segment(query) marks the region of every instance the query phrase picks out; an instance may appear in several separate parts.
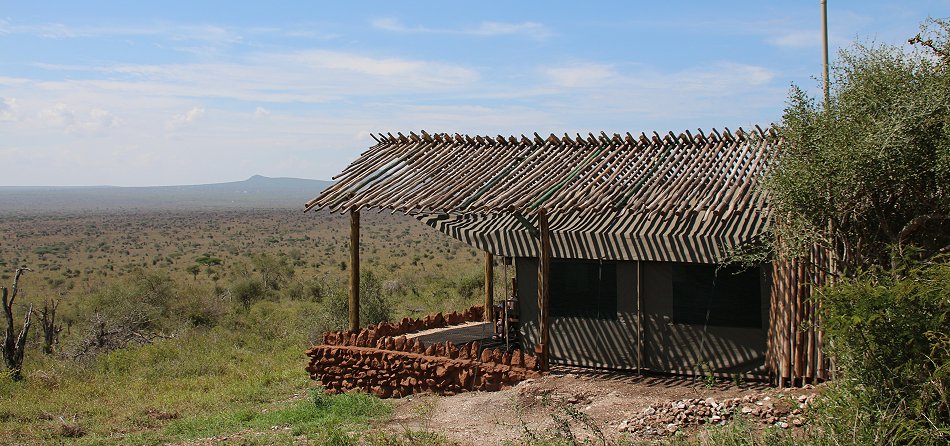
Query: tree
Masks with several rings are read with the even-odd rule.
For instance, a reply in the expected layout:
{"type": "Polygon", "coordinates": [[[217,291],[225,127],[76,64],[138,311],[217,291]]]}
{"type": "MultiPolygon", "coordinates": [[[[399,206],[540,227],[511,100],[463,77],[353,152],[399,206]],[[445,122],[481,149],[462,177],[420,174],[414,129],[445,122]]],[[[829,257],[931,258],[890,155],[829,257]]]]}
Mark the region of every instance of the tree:
{"type": "MultiPolygon", "coordinates": [[[[383,290],[383,280],[372,271],[364,270],[360,276],[360,321],[364,324],[374,324],[390,320],[393,312],[392,305],[383,290]]],[[[341,286],[333,289],[326,301],[327,314],[333,326],[341,329],[347,326],[349,312],[348,307],[348,297],[345,288],[341,286]]]]}
{"type": "Polygon", "coordinates": [[[826,335],[824,349],[834,358],[838,377],[822,394],[816,430],[833,443],[845,438],[857,444],[947,444],[950,437],[950,334],[947,329],[950,318],[950,269],[947,262],[950,245],[950,41],[950,21],[932,21],[909,43],[920,45],[912,51],[888,46],[857,45],[841,54],[834,73],[828,106],[818,106],[815,100],[798,87],[793,87],[780,131],[785,143],[765,182],[776,221],[777,248],[781,256],[794,257],[816,246],[831,254],[830,273],[837,277],[813,296],[826,335]]]}
{"type": "Polygon", "coordinates": [[[277,257],[264,253],[255,255],[251,256],[251,262],[255,269],[260,275],[262,284],[266,289],[279,290],[286,280],[294,276],[294,270],[285,257],[277,257]]]}
{"type": "Polygon", "coordinates": [[[41,327],[43,331],[43,345],[42,349],[45,354],[52,354],[55,345],[59,343],[59,335],[63,328],[61,324],[56,324],[56,313],[61,301],[60,299],[44,299],[44,304],[42,309],[36,313],[40,316],[41,327]]]}
{"type": "Polygon", "coordinates": [[[5,364],[10,374],[11,379],[18,381],[22,379],[22,367],[25,344],[31,323],[32,304],[25,315],[22,328],[18,336],[14,338],[14,327],[13,306],[19,290],[19,280],[24,271],[33,271],[25,267],[21,267],[16,269],[11,293],[6,287],[0,287],[0,295],[6,321],[6,328],[2,351],[5,364]]]}
{"type": "Polygon", "coordinates": [[[200,271],[200,267],[197,263],[186,268],[187,272],[192,274],[193,275],[193,279],[196,280],[197,276],[198,275],[200,271]]]}
{"type": "Polygon", "coordinates": [[[764,183],[777,219],[776,230],[786,254],[795,255],[816,244],[829,250],[835,261],[835,271],[847,276],[873,266],[891,267],[892,259],[909,253],[908,245],[919,247],[920,257],[928,257],[950,249],[950,200],[947,189],[950,184],[950,61],[947,57],[949,26],[945,21],[935,21],[923,30],[931,39],[915,39],[930,44],[926,48],[907,51],[895,47],[858,45],[842,53],[833,73],[830,103],[826,110],[799,87],[793,87],[780,131],[785,141],[778,163],[764,183]]]}

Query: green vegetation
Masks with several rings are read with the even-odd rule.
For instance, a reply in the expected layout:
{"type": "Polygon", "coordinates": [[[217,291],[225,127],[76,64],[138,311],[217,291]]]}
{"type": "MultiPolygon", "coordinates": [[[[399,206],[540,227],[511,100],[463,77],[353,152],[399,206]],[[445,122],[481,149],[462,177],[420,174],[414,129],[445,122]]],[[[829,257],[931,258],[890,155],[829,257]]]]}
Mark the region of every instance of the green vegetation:
{"type": "Polygon", "coordinates": [[[950,243],[950,196],[946,187],[950,184],[950,21],[932,21],[911,42],[923,46],[912,52],[886,46],[860,46],[841,54],[828,107],[820,107],[800,89],[793,89],[782,129],[787,146],[766,185],[778,214],[784,217],[776,227],[784,254],[793,255],[817,244],[832,253],[834,282],[813,296],[822,309],[822,322],[839,377],[818,401],[809,434],[803,441],[813,444],[947,444],[950,440],[950,299],[950,269],[945,252],[950,243]]]}
{"type": "Polygon", "coordinates": [[[883,274],[866,274],[828,288],[823,297],[825,331],[832,341],[829,348],[843,374],[826,397],[824,411],[848,422],[828,424],[827,428],[837,435],[847,434],[862,444],[945,444],[950,438],[950,302],[950,264],[944,262],[883,274]],[[845,431],[845,426],[856,426],[845,431]]]}
{"type": "MultiPolygon", "coordinates": [[[[345,220],[328,214],[302,215],[297,212],[272,211],[239,213],[185,212],[170,216],[159,214],[48,216],[0,218],[0,256],[8,266],[30,264],[35,272],[24,275],[16,310],[21,316],[30,302],[41,306],[48,297],[61,302],[57,316],[64,328],[50,354],[42,353],[39,327],[32,328],[23,369],[24,381],[0,380],[0,444],[160,444],[206,438],[232,438],[247,444],[298,444],[304,437],[318,444],[426,444],[438,435],[409,431],[395,435],[365,432],[374,423],[387,420],[390,404],[366,395],[323,396],[306,374],[304,350],[317,341],[324,331],[346,326],[346,272],[340,272],[335,262],[346,257],[345,220]],[[62,247],[57,258],[46,246],[62,247]]],[[[463,288],[481,268],[477,256],[460,256],[458,261],[447,258],[467,248],[406,217],[364,218],[363,250],[368,251],[361,292],[364,322],[463,308],[480,299],[463,288]],[[404,253],[410,249],[426,252],[427,260],[412,266],[404,253]],[[449,266],[434,270],[434,262],[449,266]]]]}
{"type": "Polygon", "coordinates": [[[919,251],[918,259],[927,257],[950,244],[950,133],[950,50],[948,22],[932,22],[924,33],[944,55],[925,48],[910,52],[897,47],[856,45],[852,50],[842,52],[833,72],[832,93],[827,109],[799,88],[793,88],[780,131],[786,140],[779,162],[766,184],[775,213],[783,218],[775,228],[783,242],[781,246],[795,255],[817,244],[834,253],[838,271],[851,276],[860,270],[880,266],[891,267],[892,254],[909,255],[905,247],[914,245],[919,251]]]}

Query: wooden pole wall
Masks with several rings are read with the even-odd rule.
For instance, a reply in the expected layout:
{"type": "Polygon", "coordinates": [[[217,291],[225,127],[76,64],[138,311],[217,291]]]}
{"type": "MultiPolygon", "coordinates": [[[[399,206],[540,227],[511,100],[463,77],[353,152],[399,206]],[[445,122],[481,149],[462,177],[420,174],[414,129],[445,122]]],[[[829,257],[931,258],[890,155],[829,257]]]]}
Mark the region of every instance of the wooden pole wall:
{"type": "Polygon", "coordinates": [[[358,330],[360,327],[359,315],[360,307],[359,295],[360,291],[360,259],[359,255],[360,247],[360,216],[359,211],[355,209],[350,209],[350,267],[348,308],[349,312],[349,330],[358,330]]]}
{"type": "Polygon", "coordinates": [[[538,299],[539,321],[539,335],[540,341],[537,347],[539,369],[545,371],[549,369],[549,311],[550,289],[550,266],[551,250],[550,237],[547,214],[542,208],[538,213],[538,223],[540,235],[540,252],[538,276],[538,299]]]}
{"type": "Polygon", "coordinates": [[[484,320],[488,322],[494,321],[494,274],[493,270],[494,262],[493,256],[490,252],[485,252],[485,303],[484,320]]]}
{"type": "Polygon", "coordinates": [[[773,262],[773,278],[766,363],[779,386],[793,386],[827,380],[831,366],[823,350],[823,332],[820,319],[821,310],[819,297],[815,294],[829,279],[827,272],[833,265],[829,253],[817,247],[801,257],[792,259],[780,258],[773,262]]]}

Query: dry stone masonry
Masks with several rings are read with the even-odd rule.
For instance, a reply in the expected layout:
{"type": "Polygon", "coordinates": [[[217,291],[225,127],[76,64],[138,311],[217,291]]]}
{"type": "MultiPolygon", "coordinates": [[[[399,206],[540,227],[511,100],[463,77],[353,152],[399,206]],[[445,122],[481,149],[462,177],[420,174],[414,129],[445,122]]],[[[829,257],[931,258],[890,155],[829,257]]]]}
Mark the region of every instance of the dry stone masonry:
{"type": "Polygon", "coordinates": [[[415,332],[481,320],[484,309],[480,306],[475,306],[461,313],[453,312],[447,315],[441,313],[418,319],[404,318],[401,322],[381,323],[358,330],[329,332],[324,335],[324,343],[308,350],[306,354],[311,358],[307,369],[312,379],[319,380],[328,391],[338,392],[363,391],[385,398],[405,396],[416,393],[429,392],[446,395],[469,391],[494,391],[509,387],[527,378],[538,377],[535,357],[516,350],[510,353],[495,349],[482,349],[477,341],[457,346],[449,342],[425,345],[418,339],[408,339],[406,335],[415,332]]]}

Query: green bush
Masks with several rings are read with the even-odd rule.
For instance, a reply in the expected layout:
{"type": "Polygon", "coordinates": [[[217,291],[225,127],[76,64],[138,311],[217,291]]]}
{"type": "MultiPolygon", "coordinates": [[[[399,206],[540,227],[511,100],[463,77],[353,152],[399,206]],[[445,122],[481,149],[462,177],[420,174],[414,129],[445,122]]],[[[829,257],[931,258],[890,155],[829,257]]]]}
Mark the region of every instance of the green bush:
{"type": "Polygon", "coordinates": [[[266,297],[266,291],[261,281],[249,278],[238,280],[232,284],[230,289],[232,297],[235,301],[240,302],[246,309],[253,303],[262,300],[266,297]]]}
{"type": "Polygon", "coordinates": [[[864,411],[864,424],[878,432],[872,440],[906,444],[945,444],[950,438],[950,369],[947,362],[950,357],[950,263],[933,263],[921,267],[889,273],[865,274],[826,289],[822,298],[823,324],[830,342],[830,351],[843,375],[837,384],[837,398],[844,409],[864,411]]]}
{"type": "MultiPolygon", "coordinates": [[[[363,326],[391,320],[393,311],[392,305],[385,295],[382,288],[382,281],[373,271],[362,271],[360,279],[360,322],[363,326]]],[[[340,287],[333,291],[325,302],[332,326],[338,329],[347,328],[348,320],[348,294],[345,288],[340,287]]]]}

